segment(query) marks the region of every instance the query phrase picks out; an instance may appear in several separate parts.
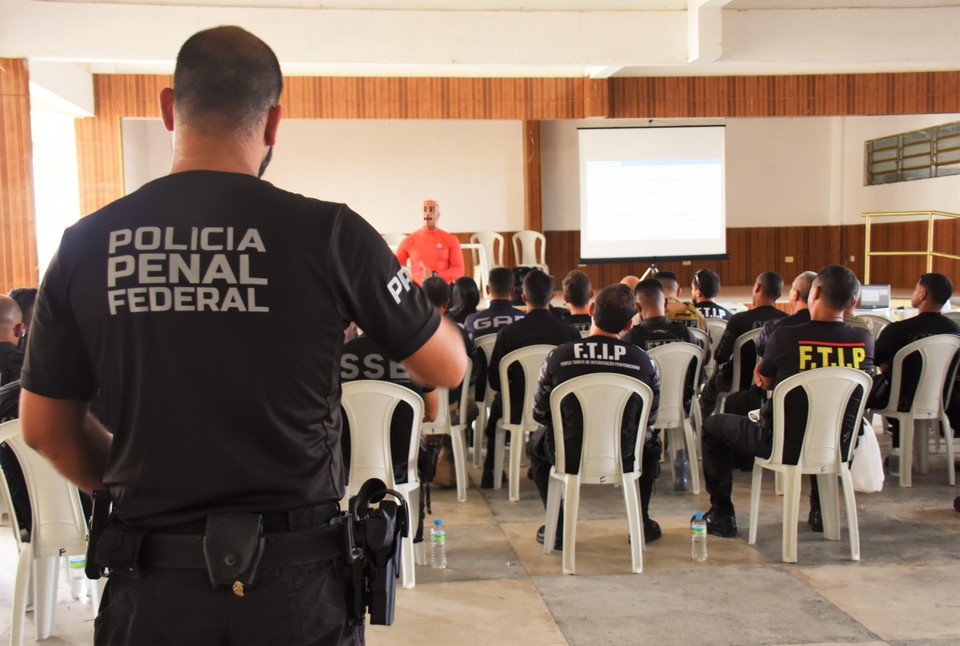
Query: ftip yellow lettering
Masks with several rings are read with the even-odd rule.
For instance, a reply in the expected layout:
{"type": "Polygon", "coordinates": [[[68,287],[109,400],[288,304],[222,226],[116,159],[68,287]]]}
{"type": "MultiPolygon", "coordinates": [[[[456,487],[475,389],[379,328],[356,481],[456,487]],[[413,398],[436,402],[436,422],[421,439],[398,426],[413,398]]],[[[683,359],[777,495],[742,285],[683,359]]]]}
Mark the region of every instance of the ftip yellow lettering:
{"type": "Polygon", "coordinates": [[[862,347],[853,347],[853,367],[860,368],[861,364],[865,358],[865,349],[862,347]]]}
{"type": "Polygon", "coordinates": [[[813,350],[812,346],[806,345],[799,345],[799,352],[800,356],[799,365],[799,369],[802,371],[808,369],[808,364],[811,363],[813,350]]]}

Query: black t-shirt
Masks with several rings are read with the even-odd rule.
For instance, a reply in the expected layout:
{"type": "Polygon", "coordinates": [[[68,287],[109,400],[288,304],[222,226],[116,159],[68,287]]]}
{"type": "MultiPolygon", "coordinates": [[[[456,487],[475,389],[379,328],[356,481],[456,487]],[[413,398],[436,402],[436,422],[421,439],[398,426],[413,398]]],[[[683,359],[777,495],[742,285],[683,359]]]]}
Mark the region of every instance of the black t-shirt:
{"type": "MultiPolygon", "coordinates": [[[[487,309],[471,315],[466,319],[464,326],[474,343],[478,338],[491,334],[495,334],[501,329],[525,316],[525,312],[513,307],[511,301],[506,299],[492,299],[487,309]]],[[[486,356],[484,352],[474,352],[475,398],[479,401],[483,401],[488,378],[486,356]]]]}
{"type": "Polygon", "coordinates": [[[646,351],[659,346],[675,342],[697,343],[688,326],[683,322],[669,319],[665,316],[644,318],[639,324],[632,327],[623,339],[640,347],[646,351]]]}
{"type": "Polygon", "coordinates": [[[24,355],[17,345],[9,342],[0,342],[0,385],[5,385],[20,379],[21,372],[24,359],[24,355]]]}
{"type": "MultiPolygon", "coordinates": [[[[774,306],[768,305],[763,305],[735,314],[729,319],[723,335],[714,352],[714,357],[718,371],[722,370],[727,380],[732,379],[733,364],[732,359],[733,348],[738,337],[749,331],[763,326],[766,321],[783,319],[788,315],[774,306]]],[[[742,347],[741,356],[741,365],[747,368],[741,370],[741,389],[748,389],[752,380],[752,369],[756,362],[756,351],[754,343],[749,343],[742,347]]]]}
{"type": "MultiPolygon", "coordinates": [[[[772,378],[775,386],[787,378],[804,371],[830,366],[851,367],[870,372],[873,367],[874,347],[873,338],[869,331],[849,326],[841,322],[811,321],[791,326],[778,326],[767,340],[766,350],[758,369],[761,375],[772,378]]],[[[785,413],[784,462],[795,464],[802,446],[807,409],[806,397],[801,390],[795,390],[785,401],[785,413]]],[[[843,434],[847,443],[858,423],[853,414],[859,402],[859,397],[853,397],[846,416],[843,434]]],[[[764,418],[769,424],[773,420],[765,413],[764,418]]],[[[861,393],[860,398],[869,394],[861,393]]]]}
{"type": "MultiPolygon", "coordinates": [[[[653,395],[647,424],[655,423],[659,404],[659,378],[652,361],[647,353],[634,344],[601,335],[594,335],[578,341],[569,342],[559,346],[548,355],[540,375],[534,401],[534,419],[549,429],[545,438],[549,452],[555,455],[550,396],[554,388],[572,378],[595,373],[616,373],[636,378],[651,387],[653,395]]],[[[561,404],[565,436],[566,470],[571,473],[578,472],[582,442],[582,412],[575,398],[569,396],[561,404]]],[[[642,409],[640,397],[634,396],[627,402],[621,427],[621,439],[622,459],[625,472],[633,470],[635,460],[634,447],[637,441],[638,419],[642,409]]]]}
{"type": "Polygon", "coordinates": [[[809,309],[805,308],[793,314],[780,319],[772,319],[763,323],[762,331],[755,341],[756,355],[761,358],[764,354],[768,337],[775,329],[781,326],[797,325],[811,321],[809,309]]]}
{"type": "MultiPolygon", "coordinates": [[[[895,353],[910,343],[926,337],[941,334],[960,334],[960,327],[952,319],[935,312],[921,312],[916,316],[892,323],[882,330],[876,341],[875,361],[878,366],[887,363],[891,368],[895,353]]],[[[922,367],[922,360],[918,353],[912,353],[904,359],[902,366],[903,373],[898,410],[909,410],[912,404],[922,367]]]]}
{"type": "Polygon", "coordinates": [[[99,385],[114,438],[104,477],[120,518],[147,528],[189,522],[219,510],[266,512],[337,500],[344,494],[340,439],[339,376],[344,327],[353,320],[399,361],[417,351],[436,331],[440,319],[421,291],[411,284],[379,234],[348,207],[288,193],[250,175],[193,170],[164,177],[86,217],[67,230],[40,290],[22,379],[24,388],[47,397],[88,400],[99,385]]]}
{"type": "Polygon", "coordinates": [[[588,314],[569,314],[571,315],[564,320],[580,332],[588,332],[591,330],[593,322],[592,317],[588,314]]]}
{"type": "Polygon", "coordinates": [[[698,310],[705,319],[713,318],[716,319],[729,320],[733,315],[729,310],[712,301],[706,300],[696,302],[695,305],[698,310]]]}

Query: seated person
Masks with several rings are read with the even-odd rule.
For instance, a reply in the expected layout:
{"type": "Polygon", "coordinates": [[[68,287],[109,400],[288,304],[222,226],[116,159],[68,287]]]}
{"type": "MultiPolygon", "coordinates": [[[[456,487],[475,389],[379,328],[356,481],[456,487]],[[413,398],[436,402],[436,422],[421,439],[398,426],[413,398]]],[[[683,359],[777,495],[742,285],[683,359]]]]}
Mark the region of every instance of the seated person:
{"type": "MultiPolygon", "coordinates": [[[[504,266],[490,269],[486,291],[490,300],[488,308],[470,315],[466,319],[464,326],[474,343],[480,337],[496,333],[504,327],[524,317],[525,312],[514,307],[511,301],[515,288],[515,279],[512,271],[504,266]]],[[[487,378],[486,354],[476,351],[474,360],[475,398],[479,403],[484,401],[487,378]]]]}
{"type": "MultiPolygon", "coordinates": [[[[556,451],[549,396],[555,387],[574,377],[598,373],[613,373],[626,375],[644,382],[654,391],[647,423],[655,423],[659,402],[659,379],[653,364],[646,352],[633,344],[620,340],[620,334],[630,329],[635,311],[634,297],[625,285],[613,285],[602,290],[590,307],[594,321],[590,337],[565,343],[551,352],[540,375],[534,403],[534,418],[543,426],[531,435],[527,450],[531,460],[529,474],[536,484],[542,500],[546,506],[550,470],[555,463],[556,451]]],[[[642,475],[639,482],[645,541],[652,542],[661,537],[660,527],[649,515],[649,503],[658,469],[661,452],[659,437],[650,429],[643,429],[645,440],[642,457],[642,475]]],[[[579,469],[582,435],[582,413],[571,397],[562,402],[564,424],[567,472],[575,472],[579,469]]],[[[625,409],[621,429],[622,463],[625,472],[634,470],[636,456],[632,450],[637,440],[638,418],[642,411],[639,397],[633,396],[625,409]]],[[[562,549],[562,516],[555,541],[556,549],[562,549]]],[[[537,537],[538,542],[544,542],[544,528],[540,527],[537,537]]]]}
{"type": "MultiPolygon", "coordinates": [[[[428,299],[433,305],[441,316],[445,314],[451,298],[450,284],[442,278],[434,276],[425,279],[421,286],[428,299]]],[[[462,338],[467,356],[473,361],[475,352],[474,344],[468,333],[463,327],[457,326],[462,338]]],[[[455,388],[450,389],[449,397],[451,412],[455,412],[459,406],[461,391],[464,384],[462,383],[455,388]]]]}
{"type": "Polygon", "coordinates": [[[462,276],[454,281],[452,289],[451,303],[447,313],[449,317],[461,326],[464,326],[467,317],[477,312],[477,306],[480,301],[479,289],[475,281],[471,278],[467,276],[462,276]]]}
{"type": "Polygon", "coordinates": [[[24,287],[11,290],[8,296],[16,301],[21,311],[23,326],[23,330],[20,336],[18,347],[20,350],[25,352],[26,348],[26,342],[33,316],[38,290],[37,288],[31,287],[24,287]]]}
{"type": "MultiPolygon", "coordinates": [[[[809,298],[811,322],[778,328],[769,337],[764,357],[753,373],[755,381],[763,390],[771,390],[784,379],[803,371],[830,366],[846,366],[868,371],[873,369],[873,339],[869,332],[843,324],[843,311],[854,297],[857,280],[852,271],[840,265],[828,265],[817,274],[809,298]]],[[[735,537],[737,533],[735,510],[731,499],[733,469],[739,456],[769,457],[772,450],[773,427],[772,400],[765,400],[759,424],[744,416],[725,414],[713,415],[705,420],[703,426],[703,465],[706,488],[710,496],[711,507],[705,515],[708,533],[724,537],[735,537]]],[[[807,409],[805,398],[798,397],[786,400],[786,422],[783,459],[787,463],[796,463],[802,446],[807,409]]],[[[853,436],[861,427],[860,420],[847,415],[841,450],[846,451],[853,436]]],[[[815,489],[811,494],[810,525],[822,527],[818,495],[815,489]]]]}
{"type": "Polygon", "coordinates": [[[590,299],[594,296],[590,279],[585,272],[578,270],[573,270],[564,277],[562,284],[563,290],[563,298],[569,309],[569,316],[564,319],[580,332],[590,331],[592,324],[592,320],[588,310],[590,299]]]}
{"type": "Polygon", "coordinates": [[[684,342],[696,344],[696,340],[688,327],[682,322],[668,319],[666,315],[666,297],[661,283],[655,279],[647,279],[636,284],[634,292],[641,323],[632,326],[624,336],[624,340],[640,347],[647,351],[658,346],[674,342],[684,342]]]}
{"type": "Polygon", "coordinates": [[[706,331],[706,326],[704,317],[693,303],[679,301],[681,290],[678,278],[674,272],[668,271],[659,271],[654,277],[662,286],[667,301],[666,310],[666,315],[669,319],[681,322],[685,325],[706,331]]]}
{"type": "MultiPolygon", "coordinates": [[[[502,414],[500,370],[500,361],[508,353],[527,346],[543,344],[556,345],[581,338],[580,333],[567,323],[553,316],[548,310],[553,291],[553,282],[551,277],[539,269],[533,269],[524,276],[522,298],[529,308],[526,316],[501,329],[498,333],[488,369],[488,386],[498,393],[491,406],[490,416],[485,432],[489,448],[493,447],[496,433],[496,426],[502,414]]],[[[522,415],[520,407],[524,391],[524,376],[520,366],[513,366],[514,370],[509,375],[509,394],[512,403],[517,402],[511,409],[511,423],[519,423],[522,415]]],[[[493,469],[495,452],[488,449],[483,466],[481,488],[493,488],[493,469]]]]}
{"type": "MultiPolygon", "coordinates": [[[[941,314],[942,309],[952,296],[953,284],[947,276],[937,273],[925,273],[919,279],[911,296],[911,306],[918,309],[917,316],[891,323],[882,330],[876,341],[875,360],[882,376],[876,379],[870,403],[871,407],[883,408],[888,405],[889,394],[890,368],[897,352],[910,343],[929,336],[940,334],[960,334],[960,327],[951,319],[941,314]]],[[[911,407],[921,369],[920,357],[915,354],[905,358],[902,365],[903,375],[900,398],[897,404],[898,410],[905,411],[911,407]]],[[[891,418],[888,422],[893,435],[889,466],[891,473],[898,473],[900,433],[897,420],[891,418]]],[[[956,402],[960,399],[954,393],[946,410],[953,429],[960,429],[960,421],[956,402]]]]}
{"type": "MultiPolygon", "coordinates": [[[[777,272],[770,271],[759,274],[752,290],[752,309],[735,314],[729,319],[724,333],[714,352],[715,370],[706,383],[701,393],[701,408],[704,419],[711,414],[715,407],[718,393],[728,391],[731,387],[733,367],[733,351],[736,340],[743,334],[753,329],[763,326],[768,321],[784,318],[788,315],[776,307],[776,301],[780,297],[783,286],[783,279],[777,272]]],[[[754,344],[748,344],[742,351],[740,360],[745,369],[741,370],[741,389],[749,388],[750,369],[756,362],[756,353],[754,344]]]]}
{"type": "Polygon", "coordinates": [[[730,311],[714,302],[714,300],[719,294],[721,284],[719,275],[709,269],[702,269],[694,273],[691,288],[693,302],[700,314],[706,319],[711,318],[727,320],[733,315],[730,311]]]}

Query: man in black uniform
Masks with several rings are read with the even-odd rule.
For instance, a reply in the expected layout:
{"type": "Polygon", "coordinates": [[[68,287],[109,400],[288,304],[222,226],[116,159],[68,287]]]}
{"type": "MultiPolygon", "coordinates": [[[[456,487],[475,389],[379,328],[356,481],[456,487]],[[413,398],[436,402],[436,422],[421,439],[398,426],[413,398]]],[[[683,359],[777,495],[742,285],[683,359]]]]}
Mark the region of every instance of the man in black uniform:
{"type": "Polygon", "coordinates": [[[588,311],[588,306],[593,294],[590,278],[586,273],[580,270],[572,270],[564,278],[562,284],[564,301],[569,305],[569,315],[564,320],[582,333],[590,330],[592,325],[592,319],[588,311]]]}
{"type": "Polygon", "coordinates": [[[697,343],[688,327],[682,322],[668,319],[665,312],[666,302],[664,291],[660,282],[655,279],[647,279],[638,283],[634,290],[636,303],[641,319],[639,325],[634,325],[625,333],[624,340],[640,347],[646,351],[658,346],[674,342],[697,343]]]}
{"type": "Polygon", "coordinates": [[[701,269],[694,273],[691,286],[691,292],[694,304],[704,319],[713,318],[725,320],[729,320],[732,315],[730,311],[714,302],[720,291],[721,282],[718,274],[709,269],[701,269]]]}
{"type": "Polygon", "coordinates": [[[378,233],[347,207],[281,191],[260,179],[277,136],[282,78],[278,61],[266,43],[238,27],[217,27],[191,36],[178,54],[173,86],[159,94],[165,127],[176,130],[172,172],[68,227],[41,286],[22,378],[21,416],[25,440],[85,491],[109,489],[114,510],[94,562],[112,567],[95,627],[96,644],[362,643],[364,627],[347,606],[351,589],[339,528],[329,525],[344,494],[339,405],[339,367],[345,327],[354,320],[419,382],[452,386],[460,381],[466,364],[456,326],[442,320],[409,280],[378,233]],[[88,401],[99,386],[113,437],[88,415],[88,401]],[[252,339],[279,338],[278,343],[252,343],[252,339]],[[257,546],[265,544],[257,571],[257,546]]]}
{"type": "MultiPolygon", "coordinates": [[[[23,353],[19,350],[17,345],[21,337],[23,326],[20,307],[14,299],[0,295],[0,385],[7,385],[19,380],[23,361],[23,353]]],[[[21,467],[11,448],[5,443],[0,443],[0,469],[7,481],[14,507],[13,512],[24,536],[28,539],[32,522],[32,517],[26,485],[21,467]]],[[[4,401],[18,396],[18,392],[5,389],[4,401]]],[[[11,405],[4,408],[13,408],[12,415],[5,415],[0,421],[16,418],[16,408],[11,405]]],[[[14,384],[11,389],[17,389],[14,384]]]]}
{"type": "MultiPolygon", "coordinates": [[[[528,346],[542,344],[556,345],[581,338],[579,332],[568,324],[552,315],[549,310],[549,304],[553,291],[553,282],[551,277],[539,269],[533,269],[525,275],[523,283],[523,299],[529,309],[525,317],[503,328],[498,332],[488,371],[488,385],[498,393],[491,406],[490,418],[485,430],[488,446],[493,448],[496,431],[496,425],[502,415],[501,386],[499,369],[501,359],[510,352],[528,346]]],[[[512,423],[519,423],[522,416],[521,403],[524,390],[524,379],[522,369],[513,365],[514,371],[509,374],[509,383],[511,403],[518,402],[511,407],[512,423]]],[[[481,488],[493,488],[494,451],[489,449],[484,462],[481,483],[481,488]]]]}
{"type": "MultiPolygon", "coordinates": [[[[791,314],[783,318],[768,320],[763,324],[763,328],[755,343],[757,357],[763,358],[765,350],[767,339],[774,329],[783,326],[795,325],[810,322],[810,316],[808,302],[809,293],[817,273],[812,271],[807,271],[798,275],[792,283],[788,298],[791,308],[791,314]]],[[[749,389],[740,390],[730,395],[726,401],[724,411],[731,414],[740,415],[746,415],[750,411],[759,408],[765,396],[765,392],[760,387],[753,383],[749,389]]]]}
{"type": "MultiPolygon", "coordinates": [[[[646,352],[633,344],[620,340],[620,334],[630,329],[635,311],[634,298],[627,286],[618,284],[603,289],[591,305],[594,323],[589,337],[558,346],[547,358],[539,378],[534,404],[534,418],[543,426],[532,434],[527,448],[531,459],[530,476],[536,484],[542,500],[546,506],[550,470],[555,463],[555,443],[550,406],[550,394],[556,387],[574,377],[602,372],[626,375],[650,385],[653,395],[647,423],[655,423],[659,404],[659,380],[655,367],[646,352]]],[[[645,439],[639,483],[645,538],[646,543],[656,540],[662,535],[658,523],[649,517],[649,503],[660,457],[659,442],[650,429],[644,429],[645,439]]],[[[567,472],[577,472],[579,468],[582,437],[582,414],[578,405],[568,405],[565,400],[563,406],[567,472]]],[[[625,472],[633,470],[635,463],[634,447],[637,441],[638,418],[642,411],[640,397],[632,397],[625,410],[621,428],[622,463],[625,472]]],[[[555,539],[555,547],[562,549],[562,518],[555,539]]],[[[540,527],[537,538],[540,543],[544,541],[544,528],[540,527]]]]}
{"type": "MultiPolygon", "coordinates": [[[[753,308],[733,315],[729,320],[723,336],[714,351],[715,372],[708,380],[701,393],[701,406],[704,419],[712,413],[716,403],[717,393],[730,389],[732,378],[734,344],[739,336],[753,329],[763,326],[766,321],[784,318],[788,315],[776,307],[776,302],[782,293],[783,281],[777,272],[767,271],[757,277],[752,293],[753,308]]],[[[750,388],[750,369],[756,361],[756,354],[754,344],[747,344],[741,353],[741,381],[741,389],[750,388]]]]}
{"type": "MultiPolygon", "coordinates": [[[[851,270],[839,265],[829,265],[819,272],[810,293],[811,321],[802,324],[777,328],[769,338],[763,359],[753,373],[756,384],[765,390],[771,390],[786,378],[803,371],[830,366],[845,366],[870,371],[873,366],[873,339],[868,331],[848,326],[843,323],[843,310],[854,296],[857,279],[851,270]]],[[[724,537],[737,536],[737,525],[731,497],[733,468],[738,456],[768,457],[772,449],[772,410],[765,403],[759,424],[744,416],[724,414],[711,416],[703,424],[703,464],[706,488],[710,495],[711,507],[705,516],[709,533],[724,537]]],[[[801,450],[807,410],[806,402],[787,398],[783,460],[787,463],[796,463],[801,450]]],[[[846,447],[859,428],[860,419],[845,419],[846,447]]],[[[814,492],[810,501],[818,506],[819,500],[814,492]]]]}
{"type": "MultiPolygon", "coordinates": [[[[880,408],[888,405],[889,393],[890,367],[897,352],[910,343],[929,336],[940,334],[960,334],[960,327],[952,320],[941,314],[942,309],[953,294],[953,284],[947,276],[937,273],[926,273],[921,276],[911,296],[911,306],[918,309],[917,316],[892,323],[883,329],[876,341],[875,361],[883,376],[874,387],[887,394],[872,397],[871,406],[880,408]]],[[[920,357],[914,354],[904,359],[903,365],[903,375],[898,410],[910,410],[921,368],[920,357]]],[[[897,419],[889,419],[892,436],[892,451],[888,464],[892,473],[898,472],[900,434],[897,419]]],[[[951,417],[951,426],[960,429],[954,404],[946,410],[951,417]]],[[[951,402],[959,401],[954,394],[951,402]]]]}

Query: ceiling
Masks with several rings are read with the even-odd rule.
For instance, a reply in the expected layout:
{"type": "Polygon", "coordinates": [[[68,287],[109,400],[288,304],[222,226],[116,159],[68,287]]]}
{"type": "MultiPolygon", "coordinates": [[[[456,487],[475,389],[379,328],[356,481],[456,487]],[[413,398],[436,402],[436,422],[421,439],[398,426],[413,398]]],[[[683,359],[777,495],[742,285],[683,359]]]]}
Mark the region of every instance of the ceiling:
{"type": "Polygon", "coordinates": [[[281,0],[0,0],[0,57],[28,58],[31,62],[70,65],[91,73],[170,73],[178,46],[194,31],[219,24],[238,24],[263,37],[276,51],[286,74],[360,76],[590,77],[855,73],[960,69],[960,0],[537,0],[281,0]]]}

